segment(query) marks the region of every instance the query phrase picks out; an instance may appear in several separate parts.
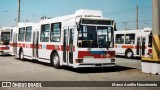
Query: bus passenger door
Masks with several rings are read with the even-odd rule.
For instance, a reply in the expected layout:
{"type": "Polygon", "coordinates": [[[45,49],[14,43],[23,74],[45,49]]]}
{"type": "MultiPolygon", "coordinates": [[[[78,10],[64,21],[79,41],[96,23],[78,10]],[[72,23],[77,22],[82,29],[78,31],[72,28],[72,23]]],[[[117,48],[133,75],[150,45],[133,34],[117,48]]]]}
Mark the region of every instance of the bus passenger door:
{"type": "Polygon", "coordinates": [[[146,42],[146,37],[143,37],[142,40],[142,47],[141,52],[144,57],[145,54],[146,42]]]}
{"type": "Polygon", "coordinates": [[[136,54],[140,56],[141,57],[143,55],[145,55],[146,42],[146,38],[144,37],[138,37],[137,39],[137,43],[136,54]]]}
{"type": "Polygon", "coordinates": [[[73,40],[74,28],[69,27],[65,27],[63,30],[63,37],[64,35],[63,40],[63,65],[69,65],[73,64],[73,40]]]}
{"type": "Polygon", "coordinates": [[[33,32],[33,55],[34,59],[37,59],[38,57],[38,48],[39,44],[38,46],[39,42],[39,32],[33,32]]]}
{"type": "Polygon", "coordinates": [[[137,55],[141,56],[141,37],[138,37],[137,40],[136,51],[136,55],[137,55]]]}
{"type": "Polygon", "coordinates": [[[17,33],[14,33],[13,36],[13,54],[16,55],[17,53],[17,33]]]}

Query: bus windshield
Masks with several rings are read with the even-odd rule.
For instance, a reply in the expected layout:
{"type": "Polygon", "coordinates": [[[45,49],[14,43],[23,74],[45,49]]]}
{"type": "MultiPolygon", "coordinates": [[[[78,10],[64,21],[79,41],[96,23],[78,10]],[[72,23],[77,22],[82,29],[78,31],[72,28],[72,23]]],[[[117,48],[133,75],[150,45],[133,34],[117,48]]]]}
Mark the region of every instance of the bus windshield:
{"type": "Polygon", "coordinates": [[[10,32],[2,32],[0,38],[1,36],[1,43],[0,44],[3,45],[9,45],[10,37],[10,32]]]}
{"type": "Polygon", "coordinates": [[[92,26],[82,25],[81,24],[80,29],[78,32],[78,47],[83,48],[108,48],[112,47],[111,45],[112,41],[111,39],[113,36],[113,34],[111,34],[113,29],[112,27],[106,26],[92,26]]]}

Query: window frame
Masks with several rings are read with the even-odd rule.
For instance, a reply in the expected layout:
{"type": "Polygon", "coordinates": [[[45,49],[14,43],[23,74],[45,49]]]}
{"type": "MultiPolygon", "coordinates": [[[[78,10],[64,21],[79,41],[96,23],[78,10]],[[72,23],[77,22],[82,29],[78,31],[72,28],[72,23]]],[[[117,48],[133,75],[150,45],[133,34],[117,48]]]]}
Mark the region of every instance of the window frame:
{"type": "Polygon", "coordinates": [[[126,34],[125,35],[125,44],[135,44],[136,36],[136,34],[134,33],[128,33],[126,34]],[[131,43],[131,39],[130,38],[129,43],[126,43],[126,36],[128,35],[132,35],[130,34],[134,35],[134,41],[135,42],[131,43]]]}
{"type": "Polygon", "coordinates": [[[125,44],[125,34],[116,34],[115,43],[116,44],[125,44]],[[117,42],[116,38],[117,40],[117,35],[121,35],[124,36],[124,39],[122,39],[123,41],[123,43],[117,43],[117,42]]]}
{"type": "Polygon", "coordinates": [[[29,27],[26,27],[25,32],[25,42],[30,42],[32,41],[32,29],[33,31],[32,26],[27,26],[29,27]],[[31,29],[31,31],[30,36],[31,36],[29,41],[27,39],[26,41],[27,35],[27,28],[32,28],[31,29]]]}
{"type": "MultiPolygon", "coordinates": [[[[40,38],[40,42],[50,42],[50,35],[51,25],[49,24],[43,24],[41,25],[40,38]],[[42,39],[42,32],[43,28],[42,27],[47,25],[48,25],[49,25],[48,35],[49,33],[48,37],[48,40],[46,41],[42,39]]],[[[44,29],[46,32],[45,26],[44,29]]],[[[44,34],[45,34],[45,33],[44,32],[44,34]]],[[[46,38],[46,37],[45,36],[45,38],[46,38]]]]}
{"type": "Polygon", "coordinates": [[[23,42],[25,41],[25,32],[26,28],[25,27],[20,27],[18,31],[18,41],[23,42]],[[23,36],[23,40],[20,40],[19,36],[20,38],[20,29],[22,29],[23,28],[24,31],[23,36]]]}
{"type": "MultiPolygon", "coordinates": [[[[51,26],[50,31],[50,42],[60,42],[61,40],[61,29],[62,31],[61,25],[62,27],[61,22],[56,22],[58,23],[51,23],[50,28],[51,26]],[[55,24],[59,24],[59,33],[54,33],[54,26],[55,24]],[[57,40],[58,41],[54,40],[56,41],[52,40],[52,36],[56,35],[54,34],[59,34],[59,41],[57,40]]],[[[56,27],[56,29],[57,29],[57,28],[56,27]]]]}

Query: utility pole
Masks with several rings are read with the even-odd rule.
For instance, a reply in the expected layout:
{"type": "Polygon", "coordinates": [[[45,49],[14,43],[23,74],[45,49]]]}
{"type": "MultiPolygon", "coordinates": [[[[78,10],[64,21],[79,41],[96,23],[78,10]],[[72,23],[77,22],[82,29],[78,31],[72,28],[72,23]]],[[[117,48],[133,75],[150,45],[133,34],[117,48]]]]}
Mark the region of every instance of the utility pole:
{"type": "Polygon", "coordinates": [[[138,17],[138,0],[137,0],[136,11],[136,27],[137,31],[139,27],[138,24],[138,20],[139,22],[138,17]]]}
{"type": "Polygon", "coordinates": [[[160,74],[160,1],[158,0],[152,0],[152,20],[153,18],[152,25],[153,30],[152,28],[152,35],[153,33],[152,38],[152,56],[146,57],[142,57],[142,63],[141,61],[142,68],[142,72],[156,74],[160,74]]]}
{"type": "Polygon", "coordinates": [[[153,14],[152,13],[153,18],[152,16],[153,20],[152,26],[153,28],[153,32],[152,30],[153,34],[153,42],[152,47],[153,45],[152,49],[153,53],[152,51],[153,55],[153,58],[157,58],[155,59],[160,58],[160,40],[159,42],[160,38],[159,39],[160,35],[160,1],[158,0],[152,0],[153,4],[153,10],[152,8],[153,14]]]}
{"type": "Polygon", "coordinates": [[[18,0],[18,14],[17,21],[17,25],[18,27],[18,23],[20,22],[20,0],[18,0]]]}

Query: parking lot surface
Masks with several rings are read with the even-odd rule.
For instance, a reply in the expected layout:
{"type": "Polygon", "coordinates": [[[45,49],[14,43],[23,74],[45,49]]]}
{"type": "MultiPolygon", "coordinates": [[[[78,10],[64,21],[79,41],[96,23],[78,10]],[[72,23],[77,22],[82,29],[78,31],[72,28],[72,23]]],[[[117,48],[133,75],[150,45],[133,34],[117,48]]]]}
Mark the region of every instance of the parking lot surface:
{"type": "MultiPolygon", "coordinates": [[[[115,67],[95,68],[88,68],[76,69],[65,67],[61,69],[54,69],[56,68],[50,66],[50,64],[43,63],[35,61],[28,60],[22,61],[18,59],[14,56],[0,56],[0,81],[160,81],[160,77],[159,75],[155,75],[147,74],[141,72],[141,60],[138,58],[131,59],[127,59],[123,57],[116,57],[116,65],[115,67]]],[[[73,87],[67,87],[69,88],[63,87],[59,88],[53,87],[55,88],[23,88],[23,89],[23,90],[27,89],[40,90],[47,89],[54,90],[52,89],[58,90],[56,89],[63,90],[74,90],[72,89],[81,90],[98,90],[106,90],[106,89],[109,90],[123,90],[128,88],[123,87],[123,88],[116,87],[83,87],[79,88],[73,87]]],[[[132,87],[127,89],[137,90],[137,89],[142,90],[142,89],[149,90],[155,90],[159,89],[158,87],[152,88],[154,87],[147,88],[149,87],[132,87]]],[[[22,88],[4,88],[0,88],[0,90],[17,90],[17,89],[21,90],[22,88]]]]}

